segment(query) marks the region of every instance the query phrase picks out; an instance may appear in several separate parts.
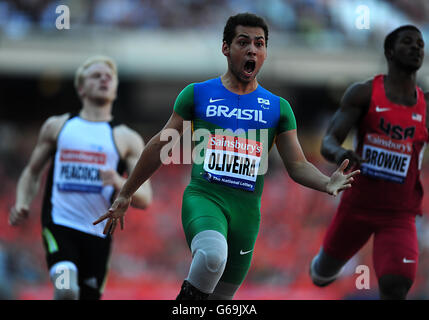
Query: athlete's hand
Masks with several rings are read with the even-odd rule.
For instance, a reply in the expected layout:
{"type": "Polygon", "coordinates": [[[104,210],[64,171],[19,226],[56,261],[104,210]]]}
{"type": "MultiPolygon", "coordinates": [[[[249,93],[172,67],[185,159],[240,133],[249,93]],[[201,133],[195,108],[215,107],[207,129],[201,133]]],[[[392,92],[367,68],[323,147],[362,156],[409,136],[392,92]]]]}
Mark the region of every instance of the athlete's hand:
{"type": "Polygon", "coordinates": [[[110,235],[112,235],[117,225],[117,221],[120,220],[121,231],[124,227],[124,217],[127,210],[131,202],[131,197],[129,198],[123,197],[119,195],[109,209],[107,213],[101,216],[100,218],[93,222],[93,226],[107,219],[108,220],[104,229],[103,234],[107,234],[109,232],[110,235]],[[110,228],[110,233],[109,231],[110,228]]]}
{"type": "Polygon", "coordinates": [[[350,161],[344,171],[349,171],[352,167],[356,166],[360,166],[360,164],[365,161],[357,154],[353,151],[351,150],[343,149],[335,155],[335,159],[336,163],[340,166],[347,158],[350,161]]]}
{"type": "Polygon", "coordinates": [[[26,206],[18,206],[14,205],[10,210],[9,215],[9,224],[13,226],[16,226],[22,223],[29,215],[29,208],[26,206]]]}
{"type": "Polygon", "coordinates": [[[349,164],[349,160],[345,159],[337,169],[331,176],[329,181],[326,187],[328,193],[335,196],[340,192],[351,187],[351,184],[354,180],[353,176],[354,176],[360,173],[360,170],[356,170],[348,174],[344,173],[349,164]]]}
{"type": "Polygon", "coordinates": [[[120,189],[121,186],[122,188],[121,180],[122,182],[122,177],[114,170],[100,170],[100,176],[102,180],[104,186],[109,185],[113,185],[116,189],[120,189]]]}

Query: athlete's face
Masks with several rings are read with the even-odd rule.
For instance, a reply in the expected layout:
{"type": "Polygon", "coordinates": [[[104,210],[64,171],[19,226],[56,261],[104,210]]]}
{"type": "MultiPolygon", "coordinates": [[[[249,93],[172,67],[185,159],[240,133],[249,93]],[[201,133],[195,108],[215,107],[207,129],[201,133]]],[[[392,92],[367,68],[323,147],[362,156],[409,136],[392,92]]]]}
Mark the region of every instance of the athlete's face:
{"type": "Polygon", "coordinates": [[[235,31],[235,36],[229,46],[224,41],[222,48],[222,52],[228,59],[228,65],[231,72],[240,80],[244,82],[250,82],[254,80],[265,60],[267,55],[266,40],[264,30],[259,27],[249,27],[238,25],[235,31]]]}
{"type": "Polygon", "coordinates": [[[414,30],[405,30],[400,32],[396,40],[393,52],[392,59],[393,61],[403,68],[410,71],[415,71],[419,69],[422,65],[424,57],[424,42],[421,33],[414,30]]]}
{"type": "Polygon", "coordinates": [[[106,64],[102,62],[93,64],[86,69],[83,76],[83,82],[79,89],[79,93],[82,98],[86,97],[91,100],[99,102],[99,104],[102,104],[114,101],[116,97],[117,87],[117,77],[111,68],[106,64]]]}

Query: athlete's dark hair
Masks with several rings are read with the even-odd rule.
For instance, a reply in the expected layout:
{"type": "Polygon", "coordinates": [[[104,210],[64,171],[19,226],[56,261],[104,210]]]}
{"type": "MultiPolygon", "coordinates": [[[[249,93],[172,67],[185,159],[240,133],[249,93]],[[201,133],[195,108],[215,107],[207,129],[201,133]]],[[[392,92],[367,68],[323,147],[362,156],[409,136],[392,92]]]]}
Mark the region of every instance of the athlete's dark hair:
{"type": "Polygon", "coordinates": [[[265,44],[267,47],[268,39],[268,27],[264,19],[254,14],[248,13],[241,13],[234,16],[229,17],[224,29],[223,35],[223,39],[229,46],[232,42],[232,41],[236,34],[236,27],[239,25],[243,26],[256,27],[260,27],[264,30],[265,36],[265,44]]]}
{"type": "Polygon", "coordinates": [[[404,25],[402,26],[397,28],[388,34],[385,39],[384,44],[384,49],[385,53],[389,50],[393,49],[397,39],[398,39],[399,34],[403,31],[408,30],[418,31],[417,32],[421,33],[421,32],[416,26],[412,25],[404,25]]]}

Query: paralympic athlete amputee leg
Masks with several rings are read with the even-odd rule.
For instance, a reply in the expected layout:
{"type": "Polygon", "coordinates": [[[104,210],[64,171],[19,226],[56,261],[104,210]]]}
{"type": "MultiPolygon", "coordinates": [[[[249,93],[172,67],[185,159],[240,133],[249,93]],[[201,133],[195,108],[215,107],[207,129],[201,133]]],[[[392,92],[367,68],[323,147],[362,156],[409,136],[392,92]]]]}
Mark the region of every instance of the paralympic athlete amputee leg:
{"type": "Polygon", "coordinates": [[[177,299],[206,299],[212,294],[211,299],[232,299],[245,277],[249,269],[254,245],[259,228],[260,216],[258,203],[256,206],[244,199],[237,199],[232,203],[227,198],[226,202],[203,192],[197,188],[188,186],[183,196],[182,213],[182,222],[188,244],[190,246],[193,258],[188,276],[185,280],[180,293],[177,299]]]}

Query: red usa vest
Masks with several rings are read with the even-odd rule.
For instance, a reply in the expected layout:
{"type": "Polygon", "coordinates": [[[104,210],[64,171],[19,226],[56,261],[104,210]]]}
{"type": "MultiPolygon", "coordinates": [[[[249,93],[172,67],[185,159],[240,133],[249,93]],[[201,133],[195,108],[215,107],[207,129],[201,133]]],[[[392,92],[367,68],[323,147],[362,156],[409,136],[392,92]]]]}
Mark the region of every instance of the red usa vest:
{"type": "Polygon", "coordinates": [[[373,78],[371,100],[368,112],[359,124],[357,138],[357,146],[356,151],[364,161],[361,165],[361,173],[356,179],[351,189],[345,191],[342,200],[358,207],[369,208],[384,211],[404,211],[421,214],[421,205],[423,194],[423,189],[419,177],[424,149],[428,140],[428,131],[426,127],[426,104],[424,94],[420,88],[416,86],[417,100],[416,105],[410,106],[398,105],[388,100],[385,93],[384,82],[384,75],[378,75],[373,78]]]}

